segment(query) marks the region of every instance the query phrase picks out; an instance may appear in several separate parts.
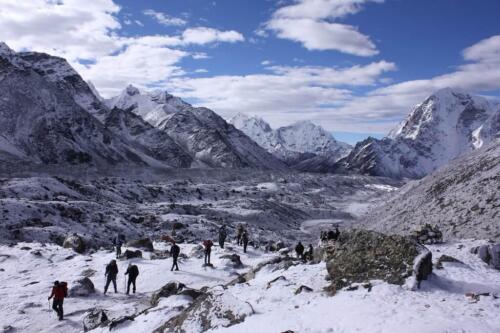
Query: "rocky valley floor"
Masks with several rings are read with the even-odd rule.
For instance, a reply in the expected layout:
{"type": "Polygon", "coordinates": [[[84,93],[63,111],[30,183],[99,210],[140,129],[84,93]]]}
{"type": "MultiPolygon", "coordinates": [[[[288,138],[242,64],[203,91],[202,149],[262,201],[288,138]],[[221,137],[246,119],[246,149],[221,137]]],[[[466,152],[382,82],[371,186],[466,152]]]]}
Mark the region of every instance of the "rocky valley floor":
{"type": "MultiPolygon", "coordinates": [[[[0,290],[3,332],[83,332],[83,317],[95,308],[104,309],[112,321],[128,315],[135,318],[116,324],[112,331],[121,332],[281,332],[289,330],[296,332],[397,332],[440,333],[444,332],[497,333],[500,327],[500,275],[469,252],[471,247],[484,243],[480,241],[464,241],[430,246],[435,260],[446,253],[463,263],[444,263],[442,269],[436,269],[427,281],[422,282],[421,289],[417,291],[379,281],[372,281],[372,289],[340,290],[333,297],[323,290],[329,284],[324,263],[306,264],[279,254],[266,253],[251,248],[245,255],[240,247],[230,244],[223,250],[216,246],[212,254],[214,268],[202,267],[203,259],[197,244],[184,244],[181,248],[185,257],[180,262],[180,272],[170,272],[171,259],[151,259],[150,253],[145,253],[144,258],[129,260],[140,267],[137,294],[128,296],[124,294],[124,273],[128,260],[119,260],[118,293],[103,295],[104,265],[115,257],[111,251],[102,250],[86,255],[79,255],[55,245],[42,245],[38,243],[20,243],[14,246],[0,246],[0,275],[3,281],[0,290]],[[60,323],[46,301],[54,279],[68,281],[71,290],[72,282],[83,275],[89,276],[95,286],[95,293],[85,297],[68,297],[65,302],[66,319],[60,323]],[[163,298],[154,307],[150,302],[153,292],[172,281],[178,281],[190,288],[202,289],[211,296],[200,302],[186,295],[178,294],[163,298]],[[221,257],[227,254],[238,254],[244,266],[236,268],[230,260],[221,257]],[[237,275],[254,270],[245,283],[233,283],[237,275]],[[172,318],[183,313],[176,329],[169,329],[172,318]]],[[[98,328],[93,331],[109,332],[109,327],[98,328]]],[[[164,244],[154,243],[158,251],[164,249],[164,244]]]]}

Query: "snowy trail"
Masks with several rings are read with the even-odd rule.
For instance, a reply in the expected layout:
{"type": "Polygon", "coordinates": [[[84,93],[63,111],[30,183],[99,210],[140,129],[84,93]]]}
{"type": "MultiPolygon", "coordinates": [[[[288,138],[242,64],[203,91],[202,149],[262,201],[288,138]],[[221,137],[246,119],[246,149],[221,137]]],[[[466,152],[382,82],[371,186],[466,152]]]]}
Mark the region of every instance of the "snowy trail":
{"type": "MultiPolygon", "coordinates": [[[[372,281],[372,290],[339,291],[335,296],[328,296],[322,289],[328,285],[325,263],[307,264],[292,261],[288,268],[281,263],[266,265],[245,283],[232,285],[221,291],[239,302],[248,302],[256,312],[241,323],[230,327],[217,327],[208,332],[280,332],[291,330],[295,332],[336,333],[359,332],[377,333],[394,332],[423,333],[500,333],[500,272],[489,267],[468,251],[471,247],[485,243],[480,241],[464,241],[457,243],[430,246],[435,261],[444,253],[463,262],[462,264],[444,262],[444,269],[436,269],[428,281],[424,281],[420,290],[415,292],[379,281],[372,281]],[[295,294],[301,285],[309,287],[314,291],[295,294]],[[480,293],[487,292],[491,296],[467,297],[466,293],[480,293]],[[281,276],[276,282],[269,282],[281,276]]],[[[191,257],[180,262],[181,272],[170,272],[171,260],[134,259],[141,271],[138,281],[138,294],[130,296],[123,295],[123,272],[128,262],[119,260],[118,294],[102,295],[104,265],[115,256],[110,251],[99,251],[91,255],[80,256],[54,245],[20,244],[13,247],[0,246],[0,254],[11,257],[0,256],[0,275],[4,283],[0,287],[2,326],[11,325],[21,332],[82,332],[82,317],[86,310],[98,307],[106,309],[112,318],[137,313],[149,307],[151,293],[171,281],[179,281],[193,288],[210,287],[215,288],[235,278],[235,270],[228,268],[219,257],[223,254],[233,252],[216,247],[211,256],[216,269],[201,268],[203,259],[191,257]],[[85,268],[98,271],[92,278],[98,292],[92,297],[68,298],[65,302],[66,320],[58,323],[53,312],[48,309],[47,297],[53,280],[58,279],[72,282],[85,268]],[[43,257],[37,257],[29,252],[40,249],[43,257]],[[31,250],[22,250],[22,246],[30,246],[31,250]]],[[[179,307],[187,307],[192,301],[183,295],[161,299],[158,306],[112,330],[121,333],[151,332],[179,312],[179,307]]],[[[230,245],[248,267],[237,271],[241,273],[276,256],[251,249],[247,254],[241,253],[241,248],[230,245]]],[[[196,244],[184,244],[182,248],[183,253],[189,254],[196,244]]],[[[109,332],[109,328],[101,328],[95,332],[109,332]]],[[[163,244],[154,244],[159,250],[163,244]]]]}
{"type": "MultiPolygon", "coordinates": [[[[82,320],[85,312],[96,307],[107,309],[113,318],[133,314],[150,307],[149,300],[152,293],[171,281],[179,281],[194,289],[230,282],[235,276],[235,272],[244,272],[261,261],[268,260],[272,255],[261,253],[249,248],[247,255],[243,253],[239,247],[234,246],[234,251],[240,255],[242,262],[248,266],[239,270],[227,269],[219,256],[232,252],[228,250],[224,250],[214,246],[212,253],[212,261],[214,269],[202,267],[203,259],[193,257],[179,260],[180,272],[170,272],[172,259],[149,260],[149,253],[143,252],[145,259],[117,260],[119,271],[117,282],[118,294],[114,293],[111,285],[106,296],[102,294],[105,282],[104,273],[105,265],[115,257],[112,251],[99,251],[91,255],[79,255],[55,245],[44,245],[33,243],[21,243],[13,247],[0,246],[0,254],[10,257],[0,256],[0,277],[3,282],[0,288],[0,311],[3,315],[0,321],[0,327],[11,325],[21,332],[40,332],[63,333],[83,331],[82,320]],[[64,305],[66,319],[62,322],[58,322],[55,313],[49,309],[48,297],[54,280],[68,281],[70,289],[72,281],[82,277],[81,273],[88,269],[96,270],[95,274],[91,277],[97,292],[90,297],[71,297],[66,299],[64,305]],[[124,286],[125,282],[124,273],[129,262],[137,264],[141,272],[137,281],[137,294],[126,296],[124,286]],[[42,253],[41,258],[30,253],[37,250],[42,253]]],[[[196,244],[180,244],[182,253],[189,254],[196,244]]],[[[166,248],[165,244],[155,243],[155,248],[161,250],[166,248]]]]}

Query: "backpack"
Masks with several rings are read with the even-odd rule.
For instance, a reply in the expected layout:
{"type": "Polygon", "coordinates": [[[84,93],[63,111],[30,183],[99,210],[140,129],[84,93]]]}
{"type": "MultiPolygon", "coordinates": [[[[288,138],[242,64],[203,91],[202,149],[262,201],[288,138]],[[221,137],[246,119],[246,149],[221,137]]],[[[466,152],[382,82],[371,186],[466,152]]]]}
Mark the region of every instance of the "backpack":
{"type": "Polygon", "coordinates": [[[59,284],[62,289],[63,289],[64,293],[64,297],[67,297],[68,295],[68,286],[67,282],[60,282],[60,284],[59,284]]]}

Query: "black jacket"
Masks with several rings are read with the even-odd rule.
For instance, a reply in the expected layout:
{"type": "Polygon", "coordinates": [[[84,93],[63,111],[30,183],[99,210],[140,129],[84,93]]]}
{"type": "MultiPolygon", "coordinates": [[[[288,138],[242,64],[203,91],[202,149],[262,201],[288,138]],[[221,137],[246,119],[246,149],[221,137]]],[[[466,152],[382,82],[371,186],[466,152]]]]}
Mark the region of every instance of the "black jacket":
{"type": "Polygon", "coordinates": [[[116,264],[108,264],[106,267],[106,271],[105,275],[106,275],[110,278],[116,278],[116,277],[118,273],[118,268],[116,264]]]}
{"type": "Polygon", "coordinates": [[[137,266],[135,265],[131,265],[127,270],[125,274],[128,274],[130,279],[135,279],[139,274],[139,270],[137,266]]]}
{"type": "Polygon", "coordinates": [[[177,245],[175,244],[171,246],[170,252],[171,256],[176,257],[178,257],[180,253],[180,247],[177,245]]]}

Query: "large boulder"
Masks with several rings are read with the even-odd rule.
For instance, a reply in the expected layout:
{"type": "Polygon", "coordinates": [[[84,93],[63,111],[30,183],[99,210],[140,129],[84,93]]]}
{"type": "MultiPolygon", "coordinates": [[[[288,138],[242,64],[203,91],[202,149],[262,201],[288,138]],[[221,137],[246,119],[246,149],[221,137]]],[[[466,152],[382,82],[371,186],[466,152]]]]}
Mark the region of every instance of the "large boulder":
{"type": "Polygon", "coordinates": [[[480,259],[487,264],[496,269],[500,269],[500,243],[495,245],[482,245],[471,249],[471,253],[477,254],[480,259]]]}
{"type": "Polygon", "coordinates": [[[133,240],[129,241],[126,245],[128,247],[132,247],[142,249],[146,251],[152,252],[154,251],[154,247],[152,241],[148,238],[143,238],[141,239],[133,240]]]}
{"type": "Polygon", "coordinates": [[[204,248],[202,245],[198,244],[199,245],[194,246],[191,250],[189,254],[189,258],[190,257],[198,258],[199,259],[204,257],[204,248]]]}
{"type": "Polygon", "coordinates": [[[166,298],[175,295],[183,295],[188,296],[194,299],[198,298],[200,295],[204,294],[204,290],[198,290],[189,288],[185,285],[177,281],[173,281],[168,283],[158,290],[152,294],[150,301],[151,305],[156,306],[158,305],[160,298],[166,298]]]}
{"type": "Polygon", "coordinates": [[[94,285],[92,281],[87,277],[85,277],[72,282],[71,287],[68,293],[70,297],[75,297],[88,296],[96,291],[95,290],[94,285]]]}
{"type": "Polygon", "coordinates": [[[123,253],[123,257],[127,259],[138,258],[142,258],[142,252],[139,250],[131,251],[133,250],[127,250],[123,253]]]}
{"type": "Polygon", "coordinates": [[[106,326],[107,325],[109,321],[108,316],[105,311],[106,310],[95,308],[90,311],[84,316],[83,321],[83,326],[84,332],[86,332],[94,329],[98,327],[106,326]]]}
{"type": "Polygon", "coordinates": [[[80,254],[85,252],[86,248],[86,244],[83,238],[74,232],[73,234],[69,236],[64,240],[63,245],[64,248],[70,248],[74,250],[75,252],[80,253],[80,254]]]}
{"type": "Polygon", "coordinates": [[[254,314],[254,310],[251,305],[247,302],[242,301],[220,287],[204,294],[194,300],[189,307],[184,310],[178,315],[170,319],[164,324],[155,330],[154,333],[167,332],[171,333],[200,332],[204,332],[221,328],[226,328],[243,322],[247,316],[254,314]]]}
{"type": "Polygon", "coordinates": [[[228,254],[220,256],[220,259],[223,259],[226,266],[230,267],[231,268],[238,269],[243,267],[243,263],[241,261],[240,256],[234,253],[232,254],[228,254]]]}
{"type": "Polygon", "coordinates": [[[332,284],[332,289],[337,290],[353,283],[363,283],[372,280],[382,280],[392,284],[404,285],[411,276],[418,286],[432,271],[432,255],[429,250],[409,237],[394,235],[388,235],[366,230],[353,230],[343,232],[333,247],[324,253],[327,259],[326,265],[332,284]]]}

